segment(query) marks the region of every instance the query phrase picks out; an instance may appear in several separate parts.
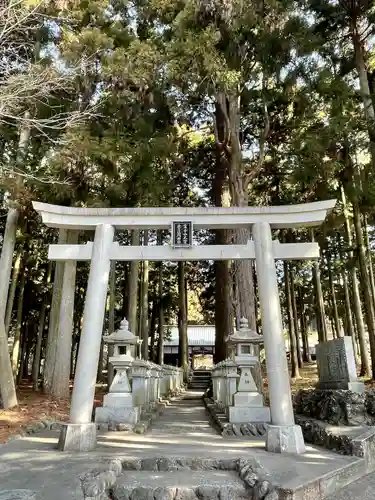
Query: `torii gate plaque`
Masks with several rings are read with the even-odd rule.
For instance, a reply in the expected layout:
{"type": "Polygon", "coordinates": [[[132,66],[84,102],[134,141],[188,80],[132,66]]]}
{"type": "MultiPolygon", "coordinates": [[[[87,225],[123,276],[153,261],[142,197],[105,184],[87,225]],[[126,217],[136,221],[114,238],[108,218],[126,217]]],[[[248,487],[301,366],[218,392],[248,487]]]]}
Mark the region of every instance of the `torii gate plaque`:
{"type": "Polygon", "coordinates": [[[86,451],[93,449],[96,444],[96,426],[91,420],[110,266],[110,260],[165,260],[178,261],[255,259],[258,279],[264,341],[267,367],[272,425],[267,428],[266,447],[268,451],[303,453],[305,449],[301,428],[295,425],[283,333],[281,312],[275,264],[276,259],[294,260],[314,259],[319,257],[319,246],[315,243],[302,243],[282,244],[272,239],[271,228],[285,228],[308,227],[320,225],[335,204],[335,200],[289,206],[213,208],[78,208],[57,206],[33,202],[34,209],[41,214],[44,223],[50,227],[83,230],[95,230],[94,241],[83,245],[50,245],[49,258],[53,260],[91,260],[85,303],[83,323],[75,377],[69,423],[63,425],[59,443],[59,449],[86,451]],[[114,229],[169,229],[173,221],[190,222],[198,229],[252,227],[253,240],[244,245],[213,245],[178,248],[167,246],[121,246],[113,241],[114,229]]]}

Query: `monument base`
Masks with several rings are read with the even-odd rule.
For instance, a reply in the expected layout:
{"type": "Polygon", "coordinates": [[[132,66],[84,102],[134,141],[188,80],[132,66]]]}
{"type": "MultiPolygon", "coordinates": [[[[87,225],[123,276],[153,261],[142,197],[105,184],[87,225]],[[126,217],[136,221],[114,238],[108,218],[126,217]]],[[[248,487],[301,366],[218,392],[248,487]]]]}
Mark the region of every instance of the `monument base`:
{"type": "Polygon", "coordinates": [[[270,408],[261,406],[257,407],[241,406],[230,406],[229,409],[229,422],[237,424],[246,423],[267,423],[271,421],[270,408]]]}
{"type": "Polygon", "coordinates": [[[306,451],[301,427],[298,425],[270,425],[267,427],[266,442],[266,450],[270,452],[279,453],[287,453],[302,454],[306,451]]]}
{"type": "Polygon", "coordinates": [[[233,397],[234,401],[234,407],[240,406],[251,407],[263,407],[263,395],[259,393],[255,392],[236,392],[233,397]]]}
{"type": "Polygon", "coordinates": [[[96,446],[96,423],[76,424],[68,423],[66,424],[62,424],[59,440],[57,447],[59,451],[74,451],[85,452],[94,450],[96,446]]]}
{"type": "Polygon", "coordinates": [[[349,391],[362,394],[365,390],[365,386],[363,382],[359,381],[355,381],[351,382],[320,382],[316,385],[317,389],[326,390],[349,390],[349,391]]]}
{"type": "Polygon", "coordinates": [[[96,408],[95,413],[95,423],[108,423],[110,422],[118,424],[124,423],[135,424],[139,422],[140,418],[140,407],[109,407],[105,406],[96,408]]]}

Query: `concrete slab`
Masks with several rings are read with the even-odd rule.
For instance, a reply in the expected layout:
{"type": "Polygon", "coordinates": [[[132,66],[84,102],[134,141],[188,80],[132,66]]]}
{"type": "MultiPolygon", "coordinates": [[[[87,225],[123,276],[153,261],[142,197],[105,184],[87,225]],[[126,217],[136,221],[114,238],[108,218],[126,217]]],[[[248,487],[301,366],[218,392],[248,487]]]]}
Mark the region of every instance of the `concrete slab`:
{"type": "Polygon", "coordinates": [[[267,470],[271,473],[274,485],[282,489],[284,493],[280,498],[287,500],[317,500],[341,488],[365,474],[365,461],[356,457],[342,456],[321,448],[310,446],[306,446],[306,453],[301,455],[283,454],[281,459],[280,454],[267,452],[260,447],[252,449],[252,456],[267,470]]]}
{"type": "Polygon", "coordinates": [[[375,496],[375,473],[372,473],[354,482],[350,485],[338,491],[327,497],[325,500],[374,500],[375,496]]]}

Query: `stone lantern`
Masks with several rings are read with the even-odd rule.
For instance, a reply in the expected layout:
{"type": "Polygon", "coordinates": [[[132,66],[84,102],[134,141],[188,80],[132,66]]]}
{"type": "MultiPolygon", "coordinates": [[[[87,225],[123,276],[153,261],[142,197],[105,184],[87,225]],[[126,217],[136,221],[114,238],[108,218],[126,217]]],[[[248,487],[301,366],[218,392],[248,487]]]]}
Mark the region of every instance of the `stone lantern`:
{"type": "Polygon", "coordinates": [[[99,423],[105,423],[109,422],[120,423],[135,423],[139,420],[138,409],[133,406],[133,397],[128,376],[128,371],[134,360],[137,347],[140,343],[139,338],[129,331],[129,322],[124,318],[121,322],[118,330],[108,336],[104,336],[104,342],[109,345],[113,345],[113,356],[109,357],[109,361],[116,372],[115,376],[109,390],[109,393],[104,396],[102,407],[96,409],[95,420],[99,423]]]}
{"type": "Polygon", "coordinates": [[[259,351],[256,347],[263,343],[263,337],[248,328],[248,319],[242,318],[240,322],[240,329],[236,331],[228,339],[228,344],[235,348],[236,355],[234,359],[240,370],[240,377],[237,390],[233,397],[234,406],[229,407],[229,421],[233,423],[266,422],[270,422],[270,409],[263,404],[263,396],[260,392],[254,380],[251,370],[251,368],[259,364],[259,351]]]}

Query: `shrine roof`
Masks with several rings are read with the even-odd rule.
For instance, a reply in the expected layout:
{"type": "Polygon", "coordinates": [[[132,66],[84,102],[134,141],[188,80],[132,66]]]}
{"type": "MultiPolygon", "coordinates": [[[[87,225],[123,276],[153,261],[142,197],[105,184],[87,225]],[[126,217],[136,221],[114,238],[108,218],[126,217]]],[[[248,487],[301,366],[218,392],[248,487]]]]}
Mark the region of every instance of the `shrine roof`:
{"type": "MultiPolygon", "coordinates": [[[[187,333],[188,333],[188,347],[201,346],[213,346],[215,343],[215,326],[209,325],[188,325],[187,333]]],[[[165,332],[170,334],[170,339],[164,341],[164,347],[179,346],[179,333],[178,326],[173,325],[171,326],[165,326],[165,332]]]]}

